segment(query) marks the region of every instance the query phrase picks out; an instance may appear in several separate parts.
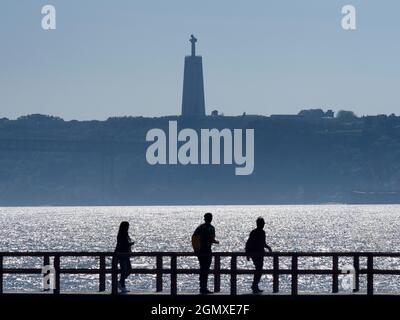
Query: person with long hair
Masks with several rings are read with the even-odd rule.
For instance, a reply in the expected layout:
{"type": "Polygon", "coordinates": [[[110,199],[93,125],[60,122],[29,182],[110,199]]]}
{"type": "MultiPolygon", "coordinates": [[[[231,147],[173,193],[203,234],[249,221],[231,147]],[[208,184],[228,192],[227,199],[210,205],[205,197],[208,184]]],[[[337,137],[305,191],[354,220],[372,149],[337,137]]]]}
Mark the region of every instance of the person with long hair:
{"type": "MultiPolygon", "coordinates": [[[[131,248],[134,244],[129,235],[129,222],[125,221],[120,223],[117,239],[117,244],[115,250],[116,253],[120,253],[125,254],[131,252],[131,248]]],[[[126,289],[125,280],[127,279],[131,272],[132,267],[131,266],[130,257],[128,256],[118,257],[118,260],[121,271],[120,279],[118,283],[118,287],[121,293],[126,293],[130,291],[126,289]]]]}

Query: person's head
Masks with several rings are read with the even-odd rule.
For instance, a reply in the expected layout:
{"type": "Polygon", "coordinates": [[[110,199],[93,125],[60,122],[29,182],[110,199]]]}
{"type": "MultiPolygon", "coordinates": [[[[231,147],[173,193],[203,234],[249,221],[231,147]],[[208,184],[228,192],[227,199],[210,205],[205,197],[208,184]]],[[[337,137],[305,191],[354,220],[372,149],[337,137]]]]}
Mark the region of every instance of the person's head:
{"type": "Polygon", "coordinates": [[[263,218],[262,217],[258,217],[256,221],[257,228],[259,229],[263,229],[265,225],[265,222],[263,218]]]}
{"type": "Polygon", "coordinates": [[[206,213],[204,216],[204,221],[207,223],[211,223],[213,217],[211,213],[206,213]]]}
{"type": "Polygon", "coordinates": [[[125,221],[124,221],[120,223],[118,235],[127,235],[128,233],[129,226],[129,222],[125,221]]]}

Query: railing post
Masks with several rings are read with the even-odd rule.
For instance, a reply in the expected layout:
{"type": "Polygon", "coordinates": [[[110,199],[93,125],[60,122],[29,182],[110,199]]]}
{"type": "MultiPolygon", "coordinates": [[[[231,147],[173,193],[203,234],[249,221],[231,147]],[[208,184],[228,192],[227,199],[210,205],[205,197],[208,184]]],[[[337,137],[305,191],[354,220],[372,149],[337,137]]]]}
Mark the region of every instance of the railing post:
{"type": "Polygon", "coordinates": [[[273,293],[278,293],[279,291],[279,256],[275,254],[273,256],[273,293]]]}
{"type": "Polygon", "coordinates": [[[214,292],[220,292],[221,277],[220,268],[220,255],[216,254],[214,258],[214,292]]]}
{"type": "MultiPolygon", "coordinates": [[[[44,255],[43,262],[43,266],[45,267],[50,266],[50,256],[48,255],[44,255]]],[[[44,287],[43,286],[43,291],[50,291],[50,288],[44,287]]],[[[46,274],[42,274],[43,277],[46,277],[46,274]]],[[[45,279],[43,279],[43,281],[48,281],[45,279]]]]}
{"type": "Polygon", "coordinates": [[[367,257],[367,295],[373,295],[374,293],[373,274],[373,257],[370,253],[367,257]]]}
{"type": "Polygon", "coordinates": [[[118,255],[113,255],[112,258],[112,275],[111,273],[112,281],[112,286],[111,290],[113,295],[119,294],[118,293],[118,255]]]}
{"type": "Polygon", "coordinates": [[[157,271],[156,280],[156,292],[162,292],[163,288],[163,259],[162,255],[157,255],[156,260],[156,267],[157,271]]]}
{"type": "Polygon", "coordinates": [[[3,256],[0,256],[0,294],[4,293],[3,292],[3,256]]]}
{"type": "Polygon", "coordinates": [[[358,292],[359,290],[359,271],[360,267],[359,262],[359,256],[357,255],[354,256],[353,264],[355,271],[356,275],[355,276],[355,289],[354,287],[353,292],[358,292]]]}
{"type": "Polygon", "coordinates": [[[232,255],[231,260],[231,276],[230,283],[231,289],[230,287],[231,295],[236,295],[237,293],[237,257],[236,255],[232,255]]]}
{"type": "Polygon", "coordinates": [[[60,256],[55,254],[54,261],[55,280],[55,281],[53,293],[55,294],[59,294],[60,292],[60,256]]]}
{"type": "Polygon", "coordinates": [[[171,295],[176,295],[177,293],[177,258],[176,254],[172,254],[171,257],[171,295]]]}
{"type": "Polygon", "coordinates": [[[337,255],[333,255],[332,258],[332,293],[338,293],[339,291],[339,270],[339,266],[338,260],[339,262],[339,258],[337,255]]]}
{"type": "Polygon", "coordinates": [[[100,258],[100,263],[99,267],[100,271],[99,276],[99,292],[102,292],[106,290],[106,259],[105,255],[101,255],[100,258]]]}
{"type": "Polygon", "coordinates": [[[291,278],[291,294],[294,296],[298,294],[298,256],[295,254],[293,254],[292,259],[291,278]]]}

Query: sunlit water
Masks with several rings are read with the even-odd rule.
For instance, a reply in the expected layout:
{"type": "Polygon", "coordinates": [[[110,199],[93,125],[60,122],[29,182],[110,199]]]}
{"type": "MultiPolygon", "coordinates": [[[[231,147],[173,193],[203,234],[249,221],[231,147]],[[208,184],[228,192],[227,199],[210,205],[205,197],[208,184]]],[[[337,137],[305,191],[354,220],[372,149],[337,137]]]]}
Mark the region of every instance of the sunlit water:
{"type": "MultiPolygon", "coordinates": [[[[312,206],[221,206],[193,207],[175,206],[153,207],[46,207],[24,208],[0,208],[0,251],[113,251],[119,223],[125,219],[131,223],[130,233],[135,242],[134,251],[191,251],[191,235],[196,226],[201,223],[203,214],[209,211],[214,213],[214,224],[220,245],[214,247],[214,251],[242,251],[249,233],[254,227],[257,216],[264,216],[266,224],[267,241],[275,251],[385,251],[396,252],[400,246],[400,205],[365,205],[361,206],[333,205],[316,205],[312,206]]],[[[96,291],[98,287],[98,275],[61,275],[61,289],[65,291],[96,291]]],[[[41,275],[4,275],[4,290],[40,291],[42,286],[41,275]]],[[[331,288],[331,278],[327,276],[300,276],[299,290],[306,292],[329,292],[331,288]]],[[[155,275],[131,275],[128,285],[131,290],[155,290],[155,275]]],[[[393,276],[375,276],[377,292],[400,292],[400,279],[393,276]]],[[[6,258],[3,267],[31,267],[39,268],[43,262],[38,258],[6,258]]],[[[195,292],[198,287],[198,276],[194,275],[178,276],[178,291],[195,292]]],[[[86,258],[65,259],[61,261],[63,267],[98,267],[98,260],[86,258]]],[[[311,259],[300,261],[299,267],[329,268],[331,263],[329,259],[322,260],[311,259]]],[[[155,268],[155,259],[132,258],[133,267],[146,268],[155,268]]],[[[400,268],[400,259],[382,259],[377,262],[377,267],[400,268]]],[[[251,284],[251,276],[238,276],[238,291],[248,291],[251,284]]],[[[178,267],[196,267],[197,263],[196,258],[178,258],[178,267]]],[[[280,276],[281,291],[290,292],[290,276],[280,276]]],[[[264,275],[261,287],[271,292],[272,278],[264,275]]],[[[221,290],[229,293],[229,276],[222,276],[221,290]]],[[[240,268],[253,268],[244,258],[237,261],[240,268]]],[[[169,276],[164,276],[165,289],[169,288],[169,276]]],[[[290,266],[289,259],[282,259],[281,266],[290,266]]],[[[361,290],[365,290],[365,277],[361,277],[361,290]]],[[[351,262],[341,258],[340,266],[347,265],[351,262]]],[[[225,259],[221,262],[223,267],[230,263],[225,259]]],[[[110,277],[107,277],[107,289],[110,289],[110,277]]],[[[270,266],[272,262],[266,259],[266,267],[270,266]]],[[[212,288],[212,279],[210,275],[210,288],[212,288]]]]}

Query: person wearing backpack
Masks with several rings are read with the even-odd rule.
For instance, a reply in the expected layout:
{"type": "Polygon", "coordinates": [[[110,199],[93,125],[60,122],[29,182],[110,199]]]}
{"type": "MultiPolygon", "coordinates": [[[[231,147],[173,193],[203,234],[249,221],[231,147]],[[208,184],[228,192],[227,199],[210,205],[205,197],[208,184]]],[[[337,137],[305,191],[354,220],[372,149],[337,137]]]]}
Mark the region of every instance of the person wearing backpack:
{"type": "Polygon", "coordinates": [[[204,216],[204,223],[197,227],[195,231],[192,236],[192,244],[194,251],[198,256],[200,267],[200,274],[199,278],[200,286],[200,294],[208,294],[213,293],[207,289],[208,276],[212,260],[212,250],[211,248],[213,244],[219,244],[219,242],[215,240],[215,228],[211,224],[213,217],[211,213],[206,213],[204,216]]]}
{"type": "Polygon", "coordinates": [[[246,243],[246,248],[247,260],[252,259],[255,269],[253,281],[252,288],[253,293],[260,293],[264,290],[260,290],[258,286],[262,276],[262,272],[264,260],[263,253],[265,253],[265,247],[270,253],[272,250],[266,243],[266,235],[264,230],[265,222],[263,218],[259,217],[256,221],[257,229],[252,230],[246,243]]]}

